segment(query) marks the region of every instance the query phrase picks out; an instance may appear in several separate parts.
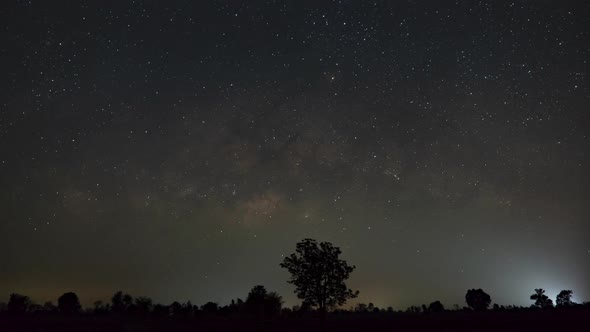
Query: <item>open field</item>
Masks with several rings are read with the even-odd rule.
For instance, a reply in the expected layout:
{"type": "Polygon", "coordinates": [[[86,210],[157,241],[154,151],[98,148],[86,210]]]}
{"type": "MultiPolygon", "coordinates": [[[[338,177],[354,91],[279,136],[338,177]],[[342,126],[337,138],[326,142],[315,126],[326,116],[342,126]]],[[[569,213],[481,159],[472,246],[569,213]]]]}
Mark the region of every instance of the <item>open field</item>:
{"type": "Polygon", "coordinates": [[[312,317],[299,319],[278,319],[266,321],[259,321],[243,319],[232,319],[221,317],[197,318],[181,318],[125,317],[82,315],[78,316],[43,315],[31,315],[16,317],[0,316],[0,331],[128,331],[572,331],[576,330],[583,331],[590,327],[590,310],[585,308],[577,310],[560,310],[513,312],[450,312],[423,314],[404,314],[400,313],[386,314],[334,314],[328,317],[326,321],[322,322],[312,317]]]}

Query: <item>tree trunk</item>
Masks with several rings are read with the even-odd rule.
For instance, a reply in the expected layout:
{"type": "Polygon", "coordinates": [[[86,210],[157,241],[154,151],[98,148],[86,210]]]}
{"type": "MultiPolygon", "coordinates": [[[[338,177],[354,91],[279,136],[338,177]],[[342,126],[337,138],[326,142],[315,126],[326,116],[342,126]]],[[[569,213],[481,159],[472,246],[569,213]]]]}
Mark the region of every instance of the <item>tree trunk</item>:
{"type": "Polygon", "coordinates": [[[326,309],[324,305],[322,305],[319,307],[319,311],[320,319],[321,321],[325,321],[326,317],[326,309]]]}

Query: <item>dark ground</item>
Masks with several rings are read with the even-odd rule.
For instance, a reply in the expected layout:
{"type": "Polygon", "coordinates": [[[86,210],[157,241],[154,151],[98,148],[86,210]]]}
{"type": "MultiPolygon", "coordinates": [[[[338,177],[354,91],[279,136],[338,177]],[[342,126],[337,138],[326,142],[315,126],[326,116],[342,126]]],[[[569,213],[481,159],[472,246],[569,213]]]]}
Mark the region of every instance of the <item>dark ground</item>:
{"type": "Polygon", "coordinates": [[[304,331],[308,332],[313,331],[575,331],[590,331],[590,309],[581,309],[508,312],[451,312],[420,314],[344,314],[332,315],[324,323],[312,318],[298,319],[279,319],[267,321],[228,319],[220,317],[210,318],[148,318],[81,315],[77,316],[65,316],[41,314],[16,317],[0,316],[0,331],[128,331],[304,331]]]}

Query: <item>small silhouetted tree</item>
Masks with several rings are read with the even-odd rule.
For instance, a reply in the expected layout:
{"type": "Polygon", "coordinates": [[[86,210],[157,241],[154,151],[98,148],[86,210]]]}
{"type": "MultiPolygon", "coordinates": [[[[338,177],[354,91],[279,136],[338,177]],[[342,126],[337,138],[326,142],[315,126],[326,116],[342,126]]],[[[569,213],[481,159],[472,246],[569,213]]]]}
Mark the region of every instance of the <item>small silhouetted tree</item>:
{"type": "Polygon", "coordinates": [[[553,307],[553,303],[551,299],[546,295],[545,294],[545,290],[540,288],[539,289],[535,289],[535,293],[530,296],[531,300],[535,301],[534,306],[538,308],[548,308],[553,307]]]}
{"type": "Polygon", "coordinates": [[[66,313],[76,313],[80,311],[81,307],[78,297],[75,293],[71,292],[67,292],[62,295],[58,298],[58,308],[61,312],[66,313]]]}
{"type": "Polygon", "coordinates": [[[112,305],[111,306],[113,312],[120,313],[128,311],[133,303],[133,298],[131,295],[121,292],[123,291],[117,291],[113,296],[111,300],[112,305]]]}
{"type": "Polygon", "coordinates": [[[435,301],[429,304],[428,310],[432,312],[440,312],[444,311],[444,307],[442,303],[439,301],[435,301]]]}
{"type": "Polygon", "coordinates": [[[288,282],[296,286],[295,292],[297,296],[309,305],[318,307],[321,319],[325,318],[327,308],[343,304],[349,299],[354,298],[358,295],[358,291],[354,292],[346,286],[345,282],[349,277],[350,273],[355,269],[355,266],[349,266],[346,261],[339,258],[341,250],[328,242],[322,242],[318,244],[314,239],[305,239],[297,244],[295,253],[285,257],[280,266],[287,269],[291,273],[291,278],[288,282]]]}
{"type": "Polygon", "coordinates": [[[116,313],[122,312],[125,310],[123,302],[123,291],[119,291],[115,293],[111,299],[111,307],[113,312],[118,312],[116,313]]]}
{"type": "Polygon", "coordinates": [[[176,315],[177,316],[182,315],[182,310],[183,308],[181,303],[177,301],[174,301],[174,302],[170,304],[170,311],[172,315],[176,315]]]}
{"type": "Polygon", "coordinates": [[[189,300],[184,304],[182,309],[183,315],[188,316],[193,316],[194,314],[194,307],[190,300],[189,300]]]}
{"type": "Polygon", "coordinates": [[[265,302],[265,308],[264,310],[266,315],[272,317],[277,316],[280,314],[282,307],[283,303],[282,296],[281,296],[276,292],[269,292],[266,297],[265,302]]]}
{"type": "Polygon", "coordinates": [[[239,298],[235,299],[233,299],[232,298],[231,303],[229,306],[229,313],[232,314],[239,313],[243,313],[247,311],[246,307],[245,309],[244,301],[239,298]]]}
{"type": "Polygon", "coordinates": [[[218,304],[214,302],[208,302],[202,306],[201,310],[205,313],[210,313],[208,314],[216,313],[218,310],[218,304]]]}
{"type": "Polygon", "coordinates": [[[122,302],[125,309],[125,310],[129,310],[129,309],[133,304],[133,297],[129,294],[124,294],[122,298],[122,302]]]}
{"type": "Polygon", "coordinates": [[[563,290],[557,295],[556,300],[556,306],[559,307],[568,307],[574,305],[572,298],[573,293],[572,290],[563,290]]]}
{"type": "Polygon", "coordinates": [[[145,315],[151,312],[153,308],[153,306],[152,299],[148,297],[142,296],[135,298],[135,307],[138,314],[145,315]]]}
{"type": "Polygon", "coordinates": [[[264,303],[267,295],[267,291],[263,285],[257,285],[252,288],[246,298],[244,306],[245,311],[250,315],[257,316],[262,316],[264,311],[264,303]]]}
{"type": "Polygon", "coordinates": [[[291,308],[282,308],[281,311],[281,316],[286,317],[288,318],[293,317],[293,312],[291,308]]]}
{"type": "Polygon", "coordinates": [[[368,305],[364,303],[357,303],[357,304],[354,309],[354,311],[360,313],[364,313],[368,312],[368,305]]]}
{"type": "Polygon", "coordinates": [[[12,293],[9,298],[9,301],[7,305],[7,310],[12,313],[23,313],[27,312],[32,304],[32,302],[28,296],[23,295],[15,293],[12,293]]]}
{"type": "Polygon", "coordinates": [[[280,313],[283,303],[282,298],[277,292],[268,292],[263,285],[257,285],[252,288],[248,295],[246,300],[243,305],[245,312],[255,317],[270,316],[276,316],[280,313]]]}
{"type": "Polygon", "coordinates": [[[104,314],[108,313],[110,309],[110,305],[108,304],[104,304],[104,302],[100,300],[98,300],[93,303],[94,306],[93,311],[96,314],[104,314]]]}
{"type": "Polygon", "coordinates": [[[491,297],[481,289],[471,289],[467,291],[465,298],[466,302],[471,309],[476,310],[486,310],[489,306],[491,302],[491,297]]]}

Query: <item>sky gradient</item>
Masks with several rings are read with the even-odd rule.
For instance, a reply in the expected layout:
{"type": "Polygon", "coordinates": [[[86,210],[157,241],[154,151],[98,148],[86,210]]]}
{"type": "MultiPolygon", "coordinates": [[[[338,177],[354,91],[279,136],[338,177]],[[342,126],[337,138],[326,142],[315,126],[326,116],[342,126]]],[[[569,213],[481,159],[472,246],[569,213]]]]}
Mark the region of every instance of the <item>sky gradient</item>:
{"type": "Polygon", "coordinates": [[[357,267],[347,284],[360,292],[359,301],[398,308],[440,300],[446,306],[463,305],[467,288],[483,288],[496,304],[529,305],[534,288],[545,288],[552,299],[562,289],[573,289],[575,301],[590,300],[590,237],[589,114],[590,3],[582,1],[170,1],[156,5],[147,1],[118,1],[102,5],[91,1],[69,4],[44,1],[10,1],[1,5],[0,176],[0,301],[6,301],[11,292],[24,293],[36,301],[54,300],[65,291],[76,291],[84,304],[109,297],[117,290],[151,297],[158,302],[182,301],[227,303],[259,283],[281,294],[289,306],[299,303],[279,264],[301,239],[309,237],[339,245],[346,260],[357,267]]]}

